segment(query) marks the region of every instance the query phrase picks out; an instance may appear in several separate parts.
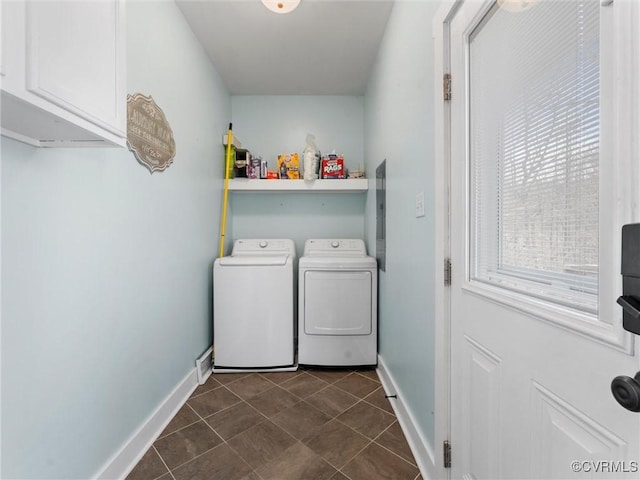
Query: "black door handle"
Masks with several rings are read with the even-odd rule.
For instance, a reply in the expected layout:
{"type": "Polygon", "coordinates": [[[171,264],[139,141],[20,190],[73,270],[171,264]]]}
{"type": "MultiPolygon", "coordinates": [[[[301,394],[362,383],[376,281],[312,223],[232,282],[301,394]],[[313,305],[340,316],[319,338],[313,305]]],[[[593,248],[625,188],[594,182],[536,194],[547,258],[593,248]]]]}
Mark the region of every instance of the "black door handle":
{"type": "Polygon", "coordinates": [[[621,296],[617,299],[617,303],[622,306],[624,312],[628,314],[635,320],[640,319],[640,303],[637,299],[632,296],[621,296]]]}
{"type": "Polygon", "coordinates": [[[629,410],[635,412],[640,412],[640,371],[636,373],[634,378],[626,376],[619,376],[614,378],[611,384],[611,389],[614,397],[620,405],[629,410]]]}

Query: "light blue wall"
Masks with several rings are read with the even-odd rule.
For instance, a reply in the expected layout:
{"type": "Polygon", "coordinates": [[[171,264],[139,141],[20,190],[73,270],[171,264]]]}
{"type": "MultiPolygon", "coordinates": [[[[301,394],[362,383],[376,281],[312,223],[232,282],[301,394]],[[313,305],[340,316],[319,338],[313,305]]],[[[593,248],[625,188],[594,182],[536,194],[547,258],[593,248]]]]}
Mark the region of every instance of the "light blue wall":
{"type": "MultiPolygon", "coordinates": [[[[315,135],[317,145],[321,152],[328,153],[333,149],[344,155],[347,168],[357,168],[364,164],[363,139],[363,98],[356,96],[232,96],[232,112],[234,132],[241,141],[244,147],[268,160],[270,169],[276,169],[277,154],[297,152],[301,156],[308,132],[315,135]]],[[[235,238],[270,237],[292,238],[296,243],[298,255],[302,254],[305,239],[327,237],[364,238],[364,217],[366,193],[276,193],[231,193],[232,230],[235,238]]]]}
{"type": "Polygon", "coordinates": [[[222,179],[220,139],[231,117],[230,98],[216,72],[173,2],[127,2],[128,93],[152,94],[172,126],[178,151],[173,164],[164,172],[151,174],[125,149],[37,149],[2,137],[2,461],[2,478],[91,478],[194,367],[194,361],[210,344],[210,266],[217,250],[222,179]]]}
{"type": "MultiPolygon", "coordinates": [[[[397,383],[401,396],[411,410],[423,434],[433,445],[434,429],[434,264],[434,194],[433,173],[434,169],[433,110],[433,57],[432,20],[439,3],[434,1],[399,1],[395,3],[369,84],[365,98],[365,153],[368,171],[373,172],[378,164],[386,157],[387,192],[387,229],[386,272],[380,272],[379,324],[380,354],[397,383]],[[415,195],[420,192],[425,192],[426,217],[415,218],[415,195]]],[[[375,245],[375,195],[370,195],[366,209],[366,235],[370,246],[375,245]]]]}

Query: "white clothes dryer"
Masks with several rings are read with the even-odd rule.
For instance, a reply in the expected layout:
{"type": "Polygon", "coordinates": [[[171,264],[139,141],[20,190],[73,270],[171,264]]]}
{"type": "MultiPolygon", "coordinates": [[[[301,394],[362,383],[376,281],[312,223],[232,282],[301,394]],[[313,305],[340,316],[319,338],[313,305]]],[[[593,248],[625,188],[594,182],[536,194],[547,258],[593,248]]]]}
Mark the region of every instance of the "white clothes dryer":
{"type": "Polygon", "coordinates": [[[306,241],[303,256],[299,259],[298,280],[298,364],[323,366],[356,366],[377,364],[377,264],[375,258],[367,256],[364,241],[359,239],[311,239],[306,241]]]}
{"type": "Polygon", "coordinates": [[[295,280],[296,254],[294,241],[287,239],[241,239],[235,241],[231,255],[216,259],[213,268],[213,311],[214,373],[237,369],[260,371],[264,369],[296,370],[294,335],[296,314],[296,289],[295,280]]]}

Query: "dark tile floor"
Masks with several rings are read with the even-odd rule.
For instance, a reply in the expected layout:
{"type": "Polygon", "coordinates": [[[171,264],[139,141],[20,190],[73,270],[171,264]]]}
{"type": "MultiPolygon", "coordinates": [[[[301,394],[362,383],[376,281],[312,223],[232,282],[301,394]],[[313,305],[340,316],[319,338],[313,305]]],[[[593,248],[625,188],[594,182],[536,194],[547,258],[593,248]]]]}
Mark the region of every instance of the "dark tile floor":
{"type": "Polygon", "coordinates": [[[420,472],[374,370],[338,370],[302,369],[296,372],[239,374],[213,374],[204,385],[199,386],[129,475],[126,480],[184,480],[188,479],[227,480],[373,480],[381,479],[421,480],[420,472]]]}

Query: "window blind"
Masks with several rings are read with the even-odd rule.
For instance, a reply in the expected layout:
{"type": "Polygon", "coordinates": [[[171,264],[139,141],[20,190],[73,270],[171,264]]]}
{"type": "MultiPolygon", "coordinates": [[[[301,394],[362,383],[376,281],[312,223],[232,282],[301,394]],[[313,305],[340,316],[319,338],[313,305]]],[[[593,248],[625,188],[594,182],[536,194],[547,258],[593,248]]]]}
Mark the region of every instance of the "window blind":
{"type": "Polygon", "coordinates": [[[598,263],[599,104],[599,2],[591,0],[540,1],[527,11],[516,13],[504,11],[496,6],[471,35],[469,49],[469,134],[471,239],[471,278],[590,313],[597,313],[598,263]]]}

